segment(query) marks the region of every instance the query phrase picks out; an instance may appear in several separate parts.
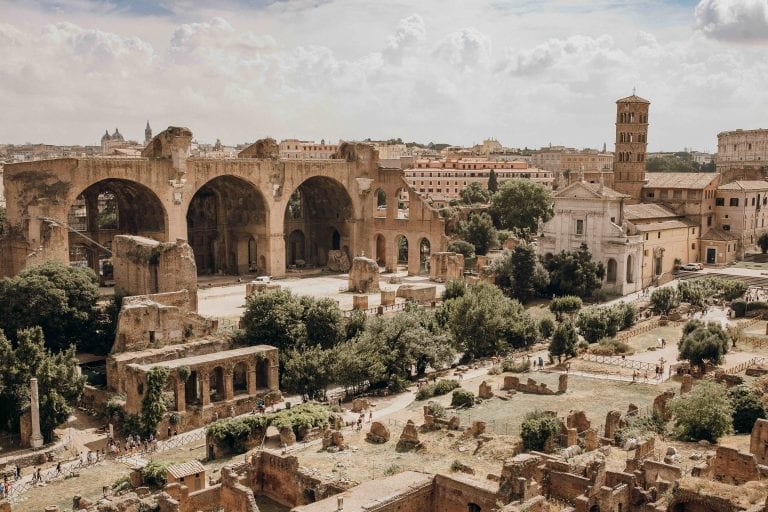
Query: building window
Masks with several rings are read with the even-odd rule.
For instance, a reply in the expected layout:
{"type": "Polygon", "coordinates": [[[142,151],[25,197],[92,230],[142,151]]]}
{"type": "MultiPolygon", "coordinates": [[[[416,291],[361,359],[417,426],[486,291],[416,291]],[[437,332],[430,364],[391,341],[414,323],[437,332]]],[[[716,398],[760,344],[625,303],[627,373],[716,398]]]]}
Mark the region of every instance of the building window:
{"type": "Polygon", "coordinates": [[[660,239],[661,237],[661,232],[658,232],[657,234],[657,238],[660,239]]]}
{"type": "Polygon", "coordinates": [[[724,198],[720,197],[718,197],[717,199],[716,197],[715,205],[718,206],[724,206],[724,198]]]}
{"type": "Polygon", "coordinates": [[[712,225],[712,216],[708,216],[707,221],[707,225],[708,227],[712,225]]]}
{"type": "Polygon", "coordinates": [[[725,224],[727,225],[722,225],[722,229],[725,231],[730,231],[730,225],[725,224]]]}
{"type": "Polygon", "coordinates": [[[682,190],[674,190],[673,193],[673,199],[682,199],[682,190]]]}
{"type": "Polygon", "coordinates": [[[694,243],[692,243],[691,248],[693,250],[697,249],[696,248],[696,244],[694,243]]]}
{"type": "Polygon", "coordinates": [[[729,206],[734,207],[738,207],[739,205],[739,199],[737,198],[730,198],[729,202],[729,206]]]}
{"type": "Polygon", "coordinates": [[[583,233],[584,226],[584,222],[582,219],[578,219],[577,221],[576,219],[576,234],[578,235],[582,235],[583,233]]]}
{"type": "Polygon", "coordinates": [[[655,195],[653,191],[647,191],[646,196],[646,197],[650,198],[654,198],[655,195]]]}
{"type": "Polygon", "coordinates": [[[751,202],[751,206],[755,206],[756,202],[756,198],[754,197],[752,197],[751,202]]]}

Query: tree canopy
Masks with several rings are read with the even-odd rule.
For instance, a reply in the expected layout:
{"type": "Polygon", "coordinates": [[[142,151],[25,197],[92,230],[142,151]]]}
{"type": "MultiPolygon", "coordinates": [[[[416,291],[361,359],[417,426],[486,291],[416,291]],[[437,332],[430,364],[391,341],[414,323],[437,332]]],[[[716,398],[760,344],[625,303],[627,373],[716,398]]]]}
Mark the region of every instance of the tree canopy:
{"type": "Polygon", "coordinates": [[[0,327],[12,342],[16,343],[18,330],[37,326],[41,327],[48,346],[55,350],[62,350],[73,344],[80,346],[87,337],[91,335],[96,317],[96,304],[98,297],[98,280],[93,270],[73,267],[57,262],[49,262],[27,269],[13,277],[0,280],[0,327]]]}
{"type": "Polygon", "coordinates": [[[703,381],[697,385],[689,392],[670,401],[669,408],[673,415],[676,436],[680,439],[690,441],[706,440],[714,443],[721,437],[731,431],[733,410],[724,387],[712,381],[703,381]]]}
{"type": "Polygon", "coordinates": [[[553,215],[552,199],[548,190],[542,186],[530,180],[508,180],[503,182],[491,199],[490,211],[498,229],[511,229],[521,233],[536,233],[539,223],[548,221],[553,215]]]}
{"type": "Polygon", "coordinates": [[[487,204],[491,196],[490,192],[482,187],[477,181],[470,183],[460,191],[460,196],[465,204],[487,204]]]}
{"type": "Polygon", "coordinates": [[[550,279],[549,292],[556,295],[573,295],[583,298],[591,297],[595,291],[601,288],[605,270],[602,262],[594,262],[591,253],[584,243],[578,251],[568,252],[564,251],[544,261],[544,265],[549,274],[550,279]]]}
{"type": "Polygon", "coordinates": [[[447,301],[444,305],[448,325],[459,346],[465,353],[465,359],[470,360],[475,358],[494,355],[505,352],[511,348],[529,346],[537,340],[538,334],[535,322],[518,301],[509,299],[495,286],[483,282],[466,287],[464,294],[447,301]]]}
{"type": "Polygon", "coordinates": [[[694,319],[689,321],[684,325],[682,337],[678,344],[679,354],[679,359],[687,360],[693,365],[698,366],[703,374],[707,363],[720,364],[728,350],[728,335],[719,322],[710,322],[705,325],[702,321],[694,319]]]}
{"type": "Polygon", "coordinates": [[[55,353],[46,347],[43,331],[40,327],[20,330],[14,347],[0,330],[0,430],[15,432],[19,430],[19,418],[29,406],[30,395],[29,382],[31,377],[36,377],[38,381],[40,420],[42,435],[46,441],[51,441],[53,429],[66,420],[72,412],[69,404],[79,399],[82,394],[85,378],[77,374],[78,364],[73,346],[55,353]]]}
{"type": "Polygon", "coordinates": [[[554,331],[549,346],[549,355],[560,358],[561,356],[572,357],[576,356],[576,346],[578,342],[578,336],[575,328],[572,322],[567,321],[558,324],[554,331]]]}
{"type": "Polygon", "coordinates": [[[490,216],[486,213],[477,214],[472,212],[467,221],[460,222],[459,231],[463,239],[470,243],[474,246],[476,255],[485,255],[490,248],[497,244],[497,232],[490,216]]]}
{"type": "Polygon", "coordinates": [[[549,282],[549,277],[548,273],[536,255],[534,248],[524,243],[520,243],[512,250],[505,250],[501,258],[496,259],[492,262],[490,270],[495,277],[496,284],[509,296],[525,303],[544,292],[549,282]]]}
{"type": "Polygon", "coordinates": [[[658,314],[667,315],[669,311],[679,305],[680,301],[678,292],[673,287],[661,287],[663,288],[658,288],[652,292],[650,300],[651,302],[651,309],[658,314]]]}

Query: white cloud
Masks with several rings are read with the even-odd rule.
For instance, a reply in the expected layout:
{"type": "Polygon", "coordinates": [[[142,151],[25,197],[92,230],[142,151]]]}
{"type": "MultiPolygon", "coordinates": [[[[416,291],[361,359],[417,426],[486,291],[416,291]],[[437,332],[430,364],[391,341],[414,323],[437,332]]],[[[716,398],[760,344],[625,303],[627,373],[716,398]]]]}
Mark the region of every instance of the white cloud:
{"type": "Polygon", "coordinates": [[[401,63],[403,56],[408,52],[413,50],[418,44],[423,43],[426,39],[427,32],[423,18],[418,14],[413,14],[400,20],[397,26],[395,33],[389,37],[386,48],[383,52],[388,61],[395,63],[401,63]]]}
{"type": "Polygon", "coordinates": [[[696,28],[708,37],[719,40],[737,42],[745,42],[768,41],[768,0],[701,0],[695,10],[696,28]]]}
{"type": "Polygon", "coordinates": [[[471,69],[481,66],[485,66],[489,64],[491,56],[491,41],[487,36],[474,27],[468,27],[455,32],[450,33],[439,42],[433,53],[435,57],[447,62],[456,67],[463,69],[471,69]]]}
{"type": "Polygon", "coordinates": [[[627,57],[622,50],[616,48],[613,38],[607,35],[603,35],[596,38],[582,35],[577,35],[564,39],[551,39],[546,42],[531,49],[516,51],[511,51],[507,58],[506,69],[512,74],[531,75],[554,69],[559,72],[574,71],[588,72],[625,62],[627,57]]]}

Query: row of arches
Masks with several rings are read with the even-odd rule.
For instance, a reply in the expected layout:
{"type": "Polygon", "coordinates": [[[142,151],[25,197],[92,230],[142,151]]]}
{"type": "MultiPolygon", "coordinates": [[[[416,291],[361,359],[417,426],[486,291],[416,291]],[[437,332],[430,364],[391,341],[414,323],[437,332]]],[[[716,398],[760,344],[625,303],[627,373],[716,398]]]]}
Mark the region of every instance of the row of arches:
{"type": "MultiPolygon", "coordinates": [[[[233,176],[218,176],[200,187],[189,202],[186,215],[187,239],[194,252],[199,274],[238,273],[266,271],[269,247],[268,240],[268,207],[261,192],[246,180],[233,176]]],[[[107,278],[111,270],[108,261],[113,237],[119,234],[132,234],[165,241],[168,227],[167,214],[158,196],[146,186],[125,179],[106,179],[89,186],[75,199],[68,212],[70,263],[77,266],[88,266],[107,278]]],[[[345,250],[349,256],[350,222],[353,218],[352,200],[342,184],[328,177],[311,177],[298,186],[287,201],[283,218],[287,265],[320,266],[327,264],[330,250],[345,250]]]]}
{"type": "MultiPolygon", "coordinates": [[[[197,369],[191,370],[189,375],[183,386],[184,390],[183,403],[187,405],[201,405],[229,400],[236,396],[249,393],[249,379],[255,379],[253,386],[256,390],[269,388],[268,373],[269,360],[265,359],[257,363],[254,371],[250,371],[247,363],[243,361],[238,362],[228,372],[221,366],[216,366],[208,372],[202,372],[197,369]],[[228,387],[233,395],[228,397],[228,387]],[[205,392],[208,396],[204,397],[205,392]]],[[[175,396],[177,410],[179,405],[178,401],[183,397],[175,396]]],[[[173,385],[169,381],[168,392],[173,391],[173,385]]]]}
{"type": "MultiPolygon", "coordinates": [[[[618,152],[618,162],[632,162],[633,160],[633,152],[618,152]]],[[[634,161],[639,162],[643,162],[645,159],[645,153],[638,153],[634,155],[635,159],[634,161]]]]}
{"type": "Polygon", "coordinates": [[[391,218],[407,220],[410,216],[410,192],[407,188],[403,187],[396,191],[394,198],[388,198],[387,194],[384,190],[380,188],[376,190],[374,196],[375,198],[373,216],[376,218],[391,218]]]}
{"type": "Polygon", "coordinates": [[[647,123],[648,115],[644,113],[626,112],[622,112],[618,114],[618,123],[636,123],[634,122],[643,123],[647,123]]]}
{"type": "Polygon", "coordinates": [[[646,137],[648,136],[642,132],[637,134],[625,132],[621,132],[619,135],[619,142],[624,143],[631,143],[635,142],[642,143],[647,142],[646,137]]]}
{"type": "Polygon", "coordinates": [[[431,242],[427,237],[420,237],[418,240],[418,246],[413,248],[405,235],[400,234],[394,237],[394,242],[395,252],[394,257],[387,252],[389,247],[386,237],[380,233],[375,236],[374,247],[374,253],[372,257],[380,267],[384,267],[390,270],[395,270],[392,264],[394,258],[394,262],[397,266],[406,265],[411,272],[412,259],[412,255],[411,251],[416,250],[414,256],[418,254],[418,274],[429,273],[429,262],[432,250],[431,242]]]}

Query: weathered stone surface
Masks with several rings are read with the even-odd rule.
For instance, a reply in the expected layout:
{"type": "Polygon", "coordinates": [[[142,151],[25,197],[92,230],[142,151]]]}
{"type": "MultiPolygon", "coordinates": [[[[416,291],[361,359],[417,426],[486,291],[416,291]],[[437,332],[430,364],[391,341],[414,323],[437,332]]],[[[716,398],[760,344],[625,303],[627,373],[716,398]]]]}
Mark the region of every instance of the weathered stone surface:
{"type": "Polygon", "coordinates": [[[590,429],[592,423],[588,420],[584,411],[570,411],[566,418],[566,426],[569,428],[575,428],[578,434],[590,429]]]}
{"type": "Polygon", "coordinates": [[[483,381],[479,386],[478,396],[482,399],[489,399],[493,397],[492,386],[485,381],[483,381]]]}
{"type": "Polygon", "coordinates": [[[567,391],[568,387],[568,374],[561,374],[558,379],[558,391],[557,391],[559,394],[564,393],[567,391]]]}
{"type": "Polygon", "coordinates": [[[290,446],[296,443],[296,437],[293,429],[288,427],[284,427],[279,430],[279,434],[281,445],[290,446]]]}
{"type": "Polygon", "coordinates": [[[327,268],[333,272],[347,272],[351,270],[352,265],[346,252],[339,250],[330,250],[328,253],[328,257],[327,268]]]}
{"type": "Polygon", "coordinates": [[[658,395],[654,400],[653,405],[654,411],[662,418],[665,420],[671,419],[671,413],[668,409],[667,404],[670,400],[674,398],[675,392],[671,390],[668,390],[658,395]]]}
{"type": "Polygon", "coordinates": [[[369,441],[373,443],[380,444],[389,441],[390,437],[390,432],[388,428],[382,423],[378,421],[374,421],[371,425],[370,431],[367,433],[366,438],[369,441]]]}
{"type": "Polygon", "coordinates": [[[371,408],[371,402],[366,398],[355,398],[352,402],[352,412],[359,413],[367,410],[371,408]]]}
{"type": "Polygon", "coordinates": [[[692,388],[693,378],[691,374],[685,374],[682,379],[680,391],[681,395],[690,392],[692,388]]]}
{"type": "Polygon", "coordinates": [[[604,437],[612,441],[615,437],[615,432],[622,427],[621,413],[620,411],[612,410],[607,413],[605,422],[605,426],[604,437]]]}
{"type": "Polygon", "coordinates": [[[395,290],[381,290],[380,297],[381,305],[386,306],[390,305],[394,305],[396,301],[397,291],[395,290]]]}
{"type": "Polygon", "coordinates": [[[463,277],[464,265],[464,255],[450,252],[433,253],[430,257],[430,280],[441,282],[446,282],[453,279],[460,279],[463,277]]]}
{"type": "Polygon", "coordinates": [[[556,393],[553,390],[548,388],[546,384],[542,383],[538,383],[534,380],[530,378],[527,379],[526,383],[521,383],[518,376],[504,376],[504,390],[511,390],[533,394],[552,395],[556,393]]]}
{"type": "Polygon", "coordinates": [[[759,464],[768,465],[768,420],[764,419],[757,419],[752,430],[750,440],[750,451],[755,457],[759,464]]]}
{"type": "Polygon", "coordinates": [[[405,284],[398,287],[396,296],[417,302],[423,302],[421,303],[430,302],[436,300],[437,295],[436,286],[424,284],[405,284]]]}
{"type": "Polygon", "coordinates": [[[348,285],[349,291],[360,293],[369,293],[379,291],[379,267],[375,261],[367,257],[359,256],[354,258],[349,272],[348,285]]]}
{"type": "Polygon", "coordinates": [[[402,432],[396,447],[396,450],[400,452],[417,448],[421,446],[421,442],[419,441],[418,432],[414,423],[412,420],[409,419],[402,432]]]}

